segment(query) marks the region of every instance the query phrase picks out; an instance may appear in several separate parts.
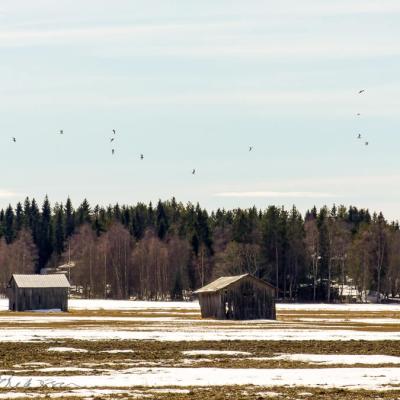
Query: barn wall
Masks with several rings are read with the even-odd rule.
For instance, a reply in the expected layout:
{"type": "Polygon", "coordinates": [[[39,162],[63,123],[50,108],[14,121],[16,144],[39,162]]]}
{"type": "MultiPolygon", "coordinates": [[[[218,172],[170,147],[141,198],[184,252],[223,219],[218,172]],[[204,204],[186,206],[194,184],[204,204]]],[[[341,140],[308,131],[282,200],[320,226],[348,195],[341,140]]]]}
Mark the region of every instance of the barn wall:
{"type": "Polygon", "coordinates": [[[274,288],[260,281],[249,276],[215,293],[201,293],[199,299],[203,318],[229,319],[238,320],[261,319],[276,319],[275,292],[274,288]]]}
{"type": "Polygon", "coordinates": [[[9,309],[15,311],[39,310],[44,309],[60,309],[63,311],[68,311],[68,289],[62,288],[20,288],[13,286],[10,291],[9,309]]]}
{"type": "Polygon", "coordinates": [[[210,318],[225,319],[224,306],[221,299],[221,295],[218,293],[200,293],[199,296],[199,300],[201,311],[202,318],[210,318]]]}
{"type": "Polygon", "coordinates": [[[7,288],[7,296],[9,300],[9,310],[14,311],[16,311],[16,307],[17,295],[14,284],[11,285],[11,286],[7,288]]]}
{"type": "Polygon", "coordinates": [[[275,294],[275,289],[251,279],[244,279],[232,285],[225,290],[223,294],[223,301],[225,304],[227,319],[243,320],[256,319],[276,319],[275,294]]]}

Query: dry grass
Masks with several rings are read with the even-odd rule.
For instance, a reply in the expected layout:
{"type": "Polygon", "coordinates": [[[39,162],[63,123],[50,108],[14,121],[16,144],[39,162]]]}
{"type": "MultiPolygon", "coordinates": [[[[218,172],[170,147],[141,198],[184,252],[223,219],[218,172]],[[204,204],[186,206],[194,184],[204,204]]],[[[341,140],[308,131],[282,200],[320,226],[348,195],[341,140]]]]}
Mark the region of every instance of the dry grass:
{"type": "MultiPolygon", "coordinates": [[[[290,399],[335,400],[398,400],[400,395],[400,390],[394,390],[382,392],[368,391],[361,390],[357,391],[330,389],[309,388],[296,387],[298,388],[284,388],[280,387],[264,388],[250,386],[246,387],[240,386],[223,386],[209,388],[201,387],[197,388],[189,387],[187,393],[157,393],[158,388],[152,388],[134,387],[121,389],[121,394],[104,395],[98,394],[92,398],[96,400],[122,399],[126,400],[133,399],[172,400],[202,400],[206,399],[219,400],[224,400],[228,399],[237,400],[258,400],[267,399],[286,400],[290,399]],[[123,393],[124,389],[129,393],[123,393]]],[[[61,392],[60,389],[41,389],[37,390],[27,389],[18,389],[13,392],[25,393],[29,396],[33,394],[47,395],[48,400],[53,395],[61,392]]],[[[82,397],[72,396],[66,395],[67,390],[63,390],[63,400],[82,400],[82,397]]],[[[19,400],[32,399],[32,397],[20,398],[19,396],[19,400]]],[[[0,391],[0,393],[6,393],[10,395],[11,391],[0,391]]]]}
{"type": "MultiPolygon", "coordinates": [[[[386,355],[400,356],[400,341],[269,341],[267,332],[265,341],[189,341],[175,342],[140,340],[89,341],[68,339],[28,343],[0,343],[0,370],[16,376],[31,375],[56,376],[71,375],[71,372],[53,371],[49,372],[39,371],[40,367],[24,366],[23,363],[47,363],[52,367],[88,367],[88,371],[74,371],[72,375],[104,373],[104,369],[115,371],[135,367],[207,367],[230,368],[321,368],[317,365],[294,361],[252,360],[248,357],[271,357],[279,353],[292,354],[304,353],[313,354],[386,355]],[[252,355],[210,355],[188,356],[181,353],[188,350],[211,350],[248,352],[252,355]],[[48,347],[59,347],[84,348],[88,353],[48,352],[48,347]],[[133,353],[103,353],[109,350],[128,350],[133,353]]],[[[181,328],[202,329],[289,329],[315,329],[334,330],[338,329],[387,332],[400,332],[400,324],[365,323],[357,320],[362,318],[375,319],[400,319],[400,312],[332,311],[280,311],[276,323],[252,322],[228,322],[201,320],[200,315],[192,310],[167,309],[157,310],[96,310],[92,311],[74,310],[68,313],[41,314],[0,312],[0,316],[8,319],[0,321],[0,328],[36,329],[40,340],[40,329],[87,329],[176,330],[181,328]],[[46,317],[50,322],[17,321],[22,315],[37,318],[46,317]],[[165,321],[156,321],[157,317],[168,317],[173,319],[165,321]],[[100,320],[108,317],[117,317],[118,321],[100,320]],[[60,321],[50,320],[53,316],[66,318],[60,321]],[[141,321],[129,321],[127,317],[141,318],[141,321]],[[67,317],[79,317],[79,321],[72,321],[67,317]],[[315,321],[303,321],[304,317],[315,321]],[[92,317],[99,318],[94,320],[87,319],[92,317]]],[[[144,398],[181,400],[186,399],[261,399],[265,398],[288,399],[339,399],[343,400],[380,399],[400,399],[400,389],[386,392],[312,389],[279,387],[271,388],[232,386],[231,387],[189,388],[190,393],[156,393],[149,388],[129,388],[136,391],[135,395],[124,394],[108,396],[96,395],[95,399],[134,398],[144,398]],[[275,392],[274,398],[268,396],[275,392]]],[[[26,389],[26,393],[51,394],[62,389],[26,389]]],[[[336,364],[328,368],[340,368],[344,365],[336,364]]],[[[71,395],[65,400],[82,398],[71,395]]],[[[382,364],[372,366],[376,368],[389,366],[382,364]]],[[[361,365],[346,365],[347,369],[361,365]]],[[[0,394],[7,392],[0,389],[0,394]]]]}
{"type": "MultiPolygon", "coordinates": [[[[90,367],[91,371],[74,372],[74,375],[79,374],[96,373],[96,369],[102,369],[119,370],[137,366],[146,367],[158,366],[163,367],[207,367],[230,368],[319,368],[318,365],[294,361],[258,360],[249,360],[248,357],[270,357],[278,353],[295,354],[301,353],[314,354],[380,354],[400,356],[400,342],[380,341],[359,341],[339,342],[335,341],[323,342],[318,341],[292,342],[263,341],[183,342],[133,341],[97,341],[64,340],[60,341],[31,343],[0,343],[0,369],[9,371],[16,375],[32,375],[32,367],[14,367],[26,363],[47,363],[54,367],[90,367]],[[215,350],[248,352],[252,355],[235,355],[234,357],[222,355],[193,356],[189,357],[181,353],[188,350],[215,350]],[[88,350],[88,353],[58,352],[50,352],[46,350],[50,347],[70,347],[88,350]],[[101,351],[132,349],[132,353],[105,353],[101,351]],[[194,360],[189,364],[185,359],[194,360]],[[19,372],[18,369],[29,370],[19,372]]],[[[35,375],[68,375],[68,372],[43,372],[35,370],[35,375]]],[[[382,364],[372,366],[375,368],[388,365],[382,364]]],[[[342,367],[339,363],[328,367],[342,367]]],[[[360,367],[356,363],[347,367],[360,367]]]]}

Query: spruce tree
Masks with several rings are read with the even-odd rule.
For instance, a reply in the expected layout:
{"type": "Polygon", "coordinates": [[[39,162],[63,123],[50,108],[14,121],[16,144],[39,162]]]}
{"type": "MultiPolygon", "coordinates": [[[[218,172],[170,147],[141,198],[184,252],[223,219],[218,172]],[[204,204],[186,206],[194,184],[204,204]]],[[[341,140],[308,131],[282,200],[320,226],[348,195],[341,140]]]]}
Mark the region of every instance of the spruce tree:
{"type": "Polygon", "coordinates": [[[5,214],[4,223],[4,236],[7,244],[9,244],[13,241],[16,236],[16,234],[14,230],[14,213],[13,208],[9,205],[6,210],[5,214]]]}
{"type": "Polygon", "coordinates": [[[70,199],[68,196],[65,207],[65,231],[66,237],[70,237],[74,232],[75,228],[75,220],[73,207],[70,199]]]}
{"type": "Polygon", "coordinates": [[[53,231],[51,221],[51,210],[50,203],[47,196],[46,196],[42,206],[42,209],[40,221],[40,226],[38,240],[39,238],[39,270],[45,267],[51,256],[53,249],[53,231]]]}
{"type": "Polygon", "coordinates": [[[65,235],[64,212],[63,206],[61,205],[55,209],[55,216],[54,239],[54,249],[56,253],[60,256],[63,252],[64,251],[65,235]]]}
{"type": "Polygon", "coordinates": [[[28,197],[27,196],[24,202],[23,219],[23,224],[25,228],[30,228],[31,210],[31,205],[30,201],[28,197]]]}
{"type": "Polygon", "coordinates": [[[17,236],[18,232],[22,229],[24,220],[23,210],[22,206],[20,202],[18,202],[16,207],[15,216],[15,228],[16,234],[17,236]]]}

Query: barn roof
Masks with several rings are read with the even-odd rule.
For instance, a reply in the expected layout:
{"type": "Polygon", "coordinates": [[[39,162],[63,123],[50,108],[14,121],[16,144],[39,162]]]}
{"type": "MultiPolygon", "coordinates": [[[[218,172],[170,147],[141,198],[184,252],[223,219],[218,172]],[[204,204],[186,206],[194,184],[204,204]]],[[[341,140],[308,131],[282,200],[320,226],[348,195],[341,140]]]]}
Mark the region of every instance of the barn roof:
{"type": "Polygon", "coordinates": [[[52,274],[48,275],[28,274],[13,274],[11,279],[14,279],[16,286],[20,288],[69,288],[70,286],[68,280],[64,274],[52,274]]]}
{"type": "Polygon", "coordinates": [[[210,293],[217,292],[223,289],[240,280],[245,277],[250,277],[254,279],[258,280],[269,286],[274,287],[267,282],[264,281],[254,277],[252,275],[248,274],[245,274],[241,275],[226,277],[221,277],[207,285],[201,288],[194,292],[195,294],[204,293],[210,293]]]}

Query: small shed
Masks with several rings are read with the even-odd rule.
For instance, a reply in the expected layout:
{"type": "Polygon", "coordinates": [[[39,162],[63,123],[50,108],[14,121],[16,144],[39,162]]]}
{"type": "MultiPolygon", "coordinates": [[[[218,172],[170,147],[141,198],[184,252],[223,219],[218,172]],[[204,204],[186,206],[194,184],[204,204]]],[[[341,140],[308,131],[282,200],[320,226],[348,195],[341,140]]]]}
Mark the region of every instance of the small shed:
{"type": "Polygon", "coordinates": [[[47,310],[51,309],[64,311],[68,311],[68,291],[70,287],[68,280],[64,274],[38,275],[31,274],[29,275],[13,274],[9,282],[7,289],[9,301],[9,310],[14,311],[47,310]]]}
{"type": "Polygon", "coordinates": [[[222,277],[194,292],[198,295],[201,309],[201,314],[203,318],[229,319],[236,320],[265,319],[276,319],[276,309],[275,305],[276,289],[274,286],[263,280],[257,278],[249,274],[227,277],[222,277]]]}

